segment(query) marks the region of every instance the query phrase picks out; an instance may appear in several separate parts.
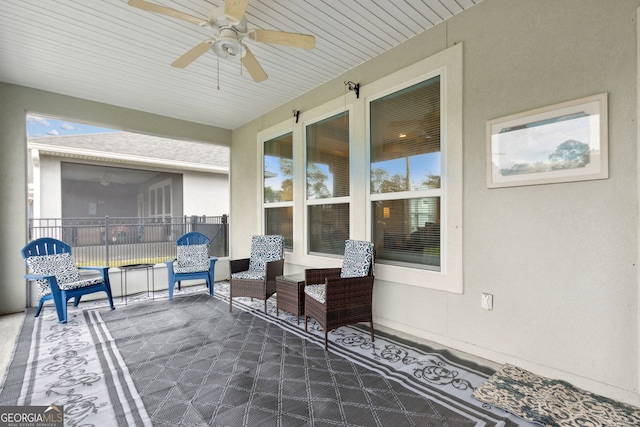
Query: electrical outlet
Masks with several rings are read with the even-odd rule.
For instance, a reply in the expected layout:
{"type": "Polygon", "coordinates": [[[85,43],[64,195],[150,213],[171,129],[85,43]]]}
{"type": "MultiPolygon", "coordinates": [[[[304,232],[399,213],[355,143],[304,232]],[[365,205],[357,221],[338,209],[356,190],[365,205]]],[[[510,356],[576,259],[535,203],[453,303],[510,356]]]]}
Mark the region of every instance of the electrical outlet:
{"type": "Polygon", "coordinates": [[[481,307],[486,310],[493,310],[493,295],[488,293],[482,293],[481,296],[481,307]]]}

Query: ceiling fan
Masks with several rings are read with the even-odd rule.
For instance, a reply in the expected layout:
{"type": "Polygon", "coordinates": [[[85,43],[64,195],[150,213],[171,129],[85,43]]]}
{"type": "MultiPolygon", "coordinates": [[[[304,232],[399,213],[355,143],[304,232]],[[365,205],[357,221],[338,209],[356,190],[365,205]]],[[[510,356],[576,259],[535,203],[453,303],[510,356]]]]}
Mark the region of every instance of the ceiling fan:
{"type": "Polygon", "coordinates": [[[113,177],[106,173],[100,177],[97,177],[91,178],[92,181],[97,182],[101,185],[105,187],[106,187],[112,184],[123,184],[125,183],[116,179],[113,179],[113,177]]]}
{"type": "Polygon", "coordinates": [[[188,51],[170,65],[183,69],[210,49],[220,58],[240,57],[243,65],[256,83],[267,79],[267,75],[247,46],[243,41],[246,36],[253,41],[307,49],[313,49],[315,44],[315,38],[310,35],[262,29],[249,29],[244,14],[249,0],[226,0],[224,8],[218,6],[212,10],[206,20],[180,11],[143,0],[127,0],[130,6],[183,20],[199,26],[211,28],[214,33],[214,37],[203,41],[188,51]]]}

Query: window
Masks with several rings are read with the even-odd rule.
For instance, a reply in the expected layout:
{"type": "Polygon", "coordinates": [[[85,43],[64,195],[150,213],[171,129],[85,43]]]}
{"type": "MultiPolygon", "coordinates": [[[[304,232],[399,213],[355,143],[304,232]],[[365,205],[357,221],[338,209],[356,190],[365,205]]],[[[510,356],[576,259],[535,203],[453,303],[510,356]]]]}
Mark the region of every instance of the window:
{"type": "Polygon", "coordinates": [[[372,237],[377,250],[377,262],[440,270],[441,240],[441,144],[440,121],[441,112],[440,93],[440,76],[426,80],[370,102],[370,186],[373,224],[372,237]]]}
{"type": "Polygon", "coordinates": [[[373,241],[376,249],[376,278],[391,285],[398,284],[462,293],[462,45],[458,44],[439,53],[377,80],[361,86],[359,99],[350,93],[305,111],[300,122],[286,121],[258,133],[258,143],[264,146],[265,166],[263,216],[267,232],[292,223],[294,248],[286,260],[296,266],[338,267],[344,250],[344,242],[347,238],[373,241]],[[268,145],[285,133],[293,155],[268,145]],[[269,155],[300,165],[285,178],[281,168],[282,160],[272,161],[269,155]],[[283,184],[287,178],[293,182],[293,200],[283,184]]]}
{"type": "Polygon", "coordinates": [[[171,180],[167,180],[150,186],[149,189],[149,216],[156,219],[161,220],[165,218],[170,218],[172,215],[171,180]]]}
{"type": "Polygon", "coordinates": [[[340,255],[344,254],[344,241],[350,238],[349,233],[350,158],[349,153],[349,115],[347,111],[306,126],[306,177],[308,248],[310,253],[340,255]]]}
{"type": "Polygon", "coordinates": [[[276,234],[284,236],[284,245],[286,250],[293,251],[293,162],[292,145],[293,139],[292,132],[273,138],[264,142],[263,155],[264,170],[263,175],[265,230],[265,234],[276,234]]]}
{"type": "Polygon", "coordinates": [[[369,233],[376,246],[376,279],[459,293],[463,292],[462,227],[462,44],[458,44],[439,53],[362,87],[360,95],[365,97],[368,158],[367,167],[369,174],[367,178],[369,233]]]}

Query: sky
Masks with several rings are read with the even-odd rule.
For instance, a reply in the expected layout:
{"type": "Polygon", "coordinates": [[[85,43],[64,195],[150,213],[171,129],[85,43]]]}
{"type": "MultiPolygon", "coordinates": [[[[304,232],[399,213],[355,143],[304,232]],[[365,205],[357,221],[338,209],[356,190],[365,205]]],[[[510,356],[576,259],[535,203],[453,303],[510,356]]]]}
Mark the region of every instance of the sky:
{"type": "Polygon", "coordinates": [[[35,115],[27,115],[27,132],[28,138],[32,138],[52,136],[61,136],[113,132],[120,132],[117,130],[104,128],[61,120],[35,115]]]}
{"type": "MultiPolygon", "coordinates": [[[[41,137],[60,136],[114,132],[119,132],[119,130],[106,128],[56,119],[48,117],[30,114],[27,118],[27,135],[29,139],[41,137]]],[[[417,185],[431,174],[440,175],[440,156],[438,152],[436,156],[425,154],[418,156],[412,156],[409,160],[413,179],[420,181],[412,184],[417,185]]],[[[278,157],[265,156],[265,171],[277,174],[264,184],[276,190],[281,188],[282,180],[287,178],[282,175],[278,157]]],[[[404,159],[395,159],[394,161],[380,162],[377,166],[385,169],[391,176],[395,174],[406,175],[407,166],[404,159]]],[[[332,188],[333,177],[328,165],[317,165],[320,170],[328,176],[326,184],[328,188],[332,188]]]]}
{"type": "Polygon", "coordinates": [[[495,133],[491,136],[492,152],[495,156],[492,160],[499,169],[508,169],[517,164],[526,164],[538,162],[549,162],[549,157],[560,144],[568,140],[574,140],[589,144],[591,150],[599,150],[599,115],[595,114],[570,120],[556,122],[544,125],[500,133],[495,133]]]}

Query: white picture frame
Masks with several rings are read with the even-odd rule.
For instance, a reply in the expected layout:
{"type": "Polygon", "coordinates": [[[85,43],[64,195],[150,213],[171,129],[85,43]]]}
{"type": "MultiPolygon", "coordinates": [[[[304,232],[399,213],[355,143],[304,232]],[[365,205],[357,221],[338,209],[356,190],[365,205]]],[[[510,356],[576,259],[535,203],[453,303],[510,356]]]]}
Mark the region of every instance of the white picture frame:
{"type": "Polygon", "coordinates": [[[487,137],[487,187],[492,188],[520,186],[603,179],[608,179],[608,125],[607,94],[603,93],[487,121],[486,127],[487,137]]]}

